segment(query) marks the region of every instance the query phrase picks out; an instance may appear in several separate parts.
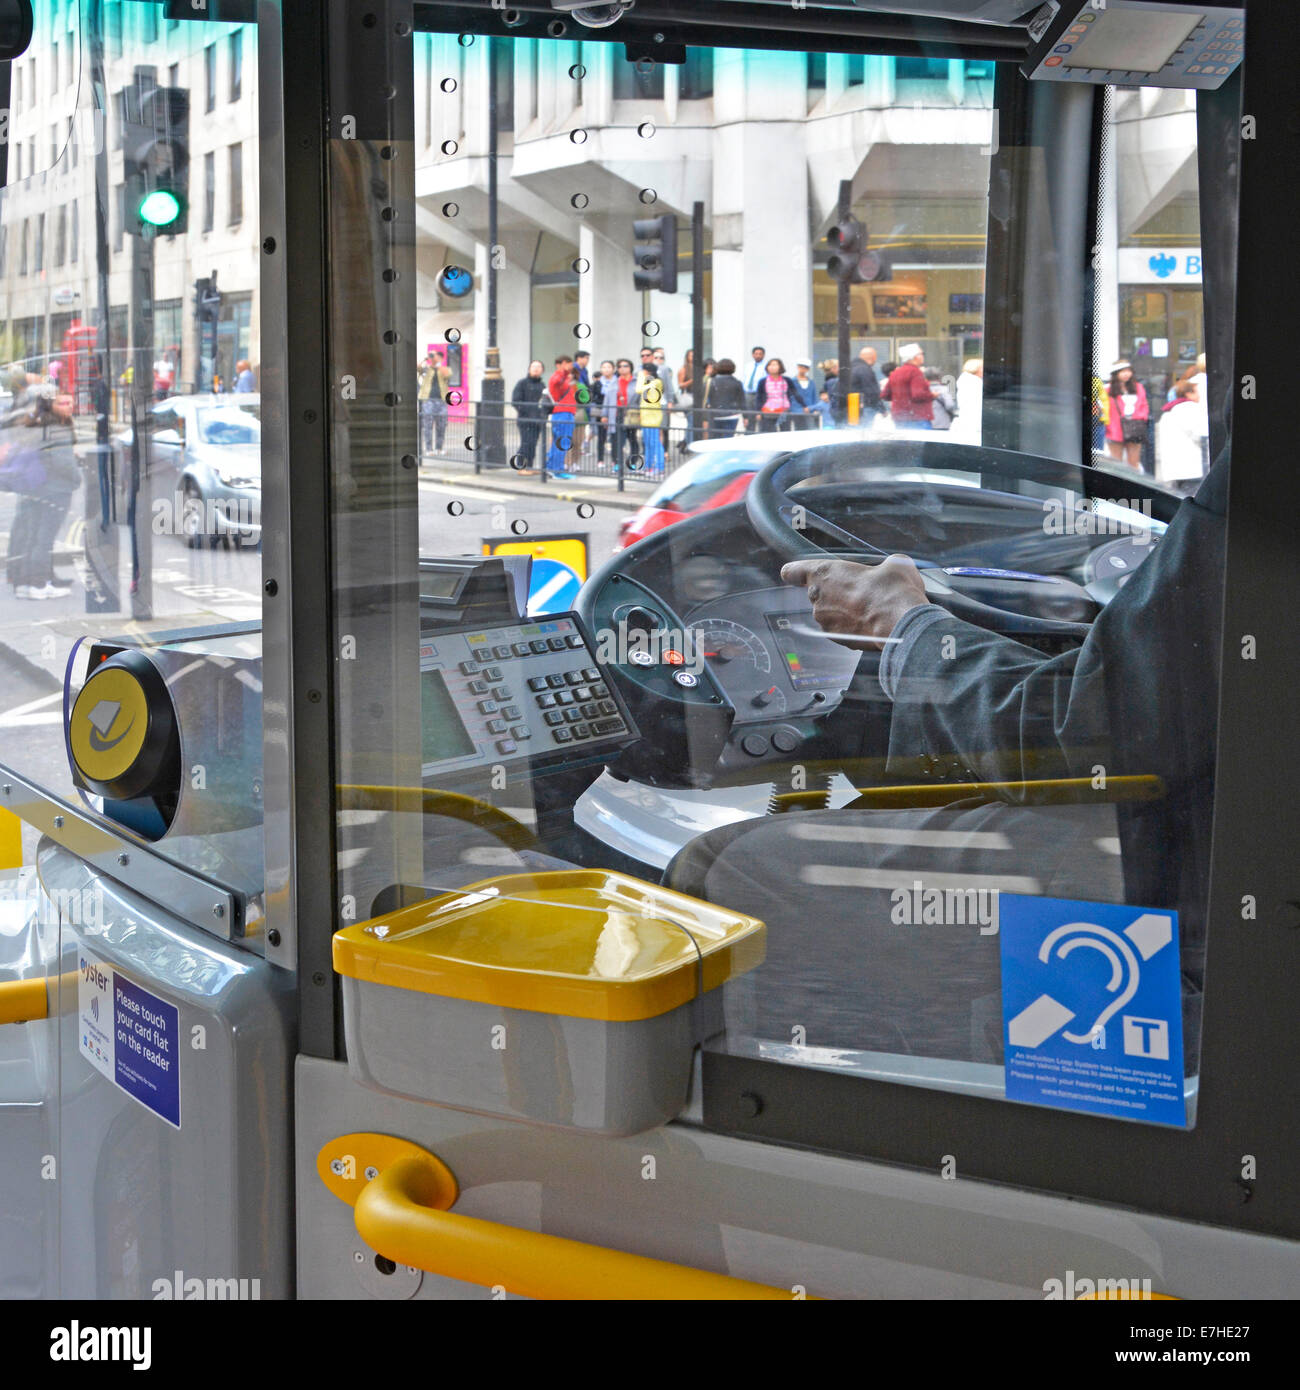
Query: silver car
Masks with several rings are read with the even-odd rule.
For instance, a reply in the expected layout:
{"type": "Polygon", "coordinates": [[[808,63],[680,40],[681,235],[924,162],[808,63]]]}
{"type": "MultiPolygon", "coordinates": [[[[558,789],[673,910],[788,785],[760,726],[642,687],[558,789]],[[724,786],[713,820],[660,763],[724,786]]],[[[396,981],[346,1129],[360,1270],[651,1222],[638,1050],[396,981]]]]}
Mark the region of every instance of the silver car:
{"type": "Polygon", "coordinates": [[[260,541],[261,469],[260,396],[252,393],[168,397],[149,408],[147,429],[155,476],[167,479],[169,466],[175,470],[171,508],[174,526],[192,549],[216,541],[255,544],[260,541]]]}

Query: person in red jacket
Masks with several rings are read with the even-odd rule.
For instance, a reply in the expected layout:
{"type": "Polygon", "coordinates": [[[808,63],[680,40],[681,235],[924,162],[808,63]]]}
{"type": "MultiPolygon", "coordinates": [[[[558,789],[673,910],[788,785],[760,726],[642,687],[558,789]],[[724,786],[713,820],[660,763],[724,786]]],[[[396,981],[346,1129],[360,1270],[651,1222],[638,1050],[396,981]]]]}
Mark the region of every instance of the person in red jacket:
{"type": "Polygon", "coordinates": [[[573,357],[561,354],[555,361],[556,370],[548,381],[548,392],[554,404],[551,417],[552,441],[546,457],[546,469],[555,476],[565,479],[575,476],[567,470],[567,456],[571,448],[577,407],[577,379],[574,373],[573,357]]]}
{"type": "Polygon", "coordinates": [[[890,375],[881,392],[881,399],[890,403],[892,419],[896,428],[929,429],[933,428],[933,397],[930,386],[923,372],[924,353],[918,344],[910,344],[903,347],[900,354],[900,364],[890,375]]]}
{"type": "Polygon", "coordinates": [[[1135,377],[1130,361],[1120,360],[1112,368],[1108,392],[1110,407],[1106,433],[1108,451],[1112,459],[1125,462],[1132,468],[1141,470],[1143,445],[1150,429],[1150,408],[1145,388],[1135,377]]]}

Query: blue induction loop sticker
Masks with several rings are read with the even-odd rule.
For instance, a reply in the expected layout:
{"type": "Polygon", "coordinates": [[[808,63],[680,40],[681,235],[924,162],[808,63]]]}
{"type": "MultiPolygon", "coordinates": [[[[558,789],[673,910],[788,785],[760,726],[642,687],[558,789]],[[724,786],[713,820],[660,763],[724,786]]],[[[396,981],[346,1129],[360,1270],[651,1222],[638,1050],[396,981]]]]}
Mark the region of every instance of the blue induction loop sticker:
{"type": "Polygon", "coordinates": [[[1177,913],[1121,905],[1001,894],[999,901],[1006,1098],[1057,1108],[1185,1127],[1181,989],[1177,913]]]}

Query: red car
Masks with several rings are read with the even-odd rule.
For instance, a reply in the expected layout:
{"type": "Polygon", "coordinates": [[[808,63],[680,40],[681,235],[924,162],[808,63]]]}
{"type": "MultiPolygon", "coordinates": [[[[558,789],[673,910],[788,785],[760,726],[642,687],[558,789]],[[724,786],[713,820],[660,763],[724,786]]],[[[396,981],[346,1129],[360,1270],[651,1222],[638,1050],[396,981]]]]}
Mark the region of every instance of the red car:
{"type": "Polygon", "coordinates": [[[789,435],[744,435],[728,440],[705,440],[691,444],[689,461],[668,476],[638,511],[620,523],[620,538],[615,550],[626,549],[641,539],[699,512],[723,507],[742,498],[752,477],[764,464],[781,453],[792,452],[822,444],[875,438],[870,430],[837,430],[831,435],[818,430],[789,435]]]}

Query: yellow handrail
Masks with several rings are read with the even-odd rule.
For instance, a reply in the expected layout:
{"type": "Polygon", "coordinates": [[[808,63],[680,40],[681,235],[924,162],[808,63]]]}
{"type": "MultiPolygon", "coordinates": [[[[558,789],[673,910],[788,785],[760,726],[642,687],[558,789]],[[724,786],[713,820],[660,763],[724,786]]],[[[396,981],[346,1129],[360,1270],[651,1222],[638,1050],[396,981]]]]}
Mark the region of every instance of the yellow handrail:
{"type": "Polygon", "coordinates": [[[364,1186],[355,1200],[356,1231],[368,1246],[394,1261],[444,1276],[537,1299],[556,1300],[794,1300],[790,1291],[573,1240],[512,1227],[439,1209],[448,1205],[448,1179],[455,1199],[454,1179],[434,1156],[417,1154],[398,1158],[364,1186]]]}
{"type": "Polygon", "coordinates": [[[338,810],[417,814],[427,817],[446,817],[470,823],[484,830],[514,849],[537,849],[538,843],[532,831],[500,808],[472,796],[430,788],[340,784],[336,787],[338,810]]]}
{"type": "Polygon", "coordinates": [[[22,867],[23,861],[22,838],[22,822],[14,813],[0,808],[0,869],[14,869],[22,867]]]}
{"type": "Polygon", "coordinates": [[[79,970],[73,969],[56,976],[39,976],[0,982],[0,1024],[29,1022],[50,1017],[51,1001],[56,995],[60,995],[62,1012],[69,1012],[76,1004],[79,970]]]}
{"type": "Polygon", "coordinates": [[[0,982],[0,1024],[21,1023],[48,1017],[49,1009],[45,977],[32,978],[0,982]]]}
{"type": "MultiPolygon", "coordinates": [[[[1163,779],[1153,775],[1127,775],[1108,778],[1104,788],[1096,787],[1090,778],[1077,778],[998,782],[937,783],[908,785],[886,785],[854,788],[863,805],[853,804],[853,809],[916,809],[941,806],[968,799],[1001,800],[1030,805],[1081,804],[1157,800],[1164,795],[1163,779]]],[[[826,791],[818,790],[779,793],[775,799],[781,812],[806,806],[820,807],[825,802],[826,791]]]]}

